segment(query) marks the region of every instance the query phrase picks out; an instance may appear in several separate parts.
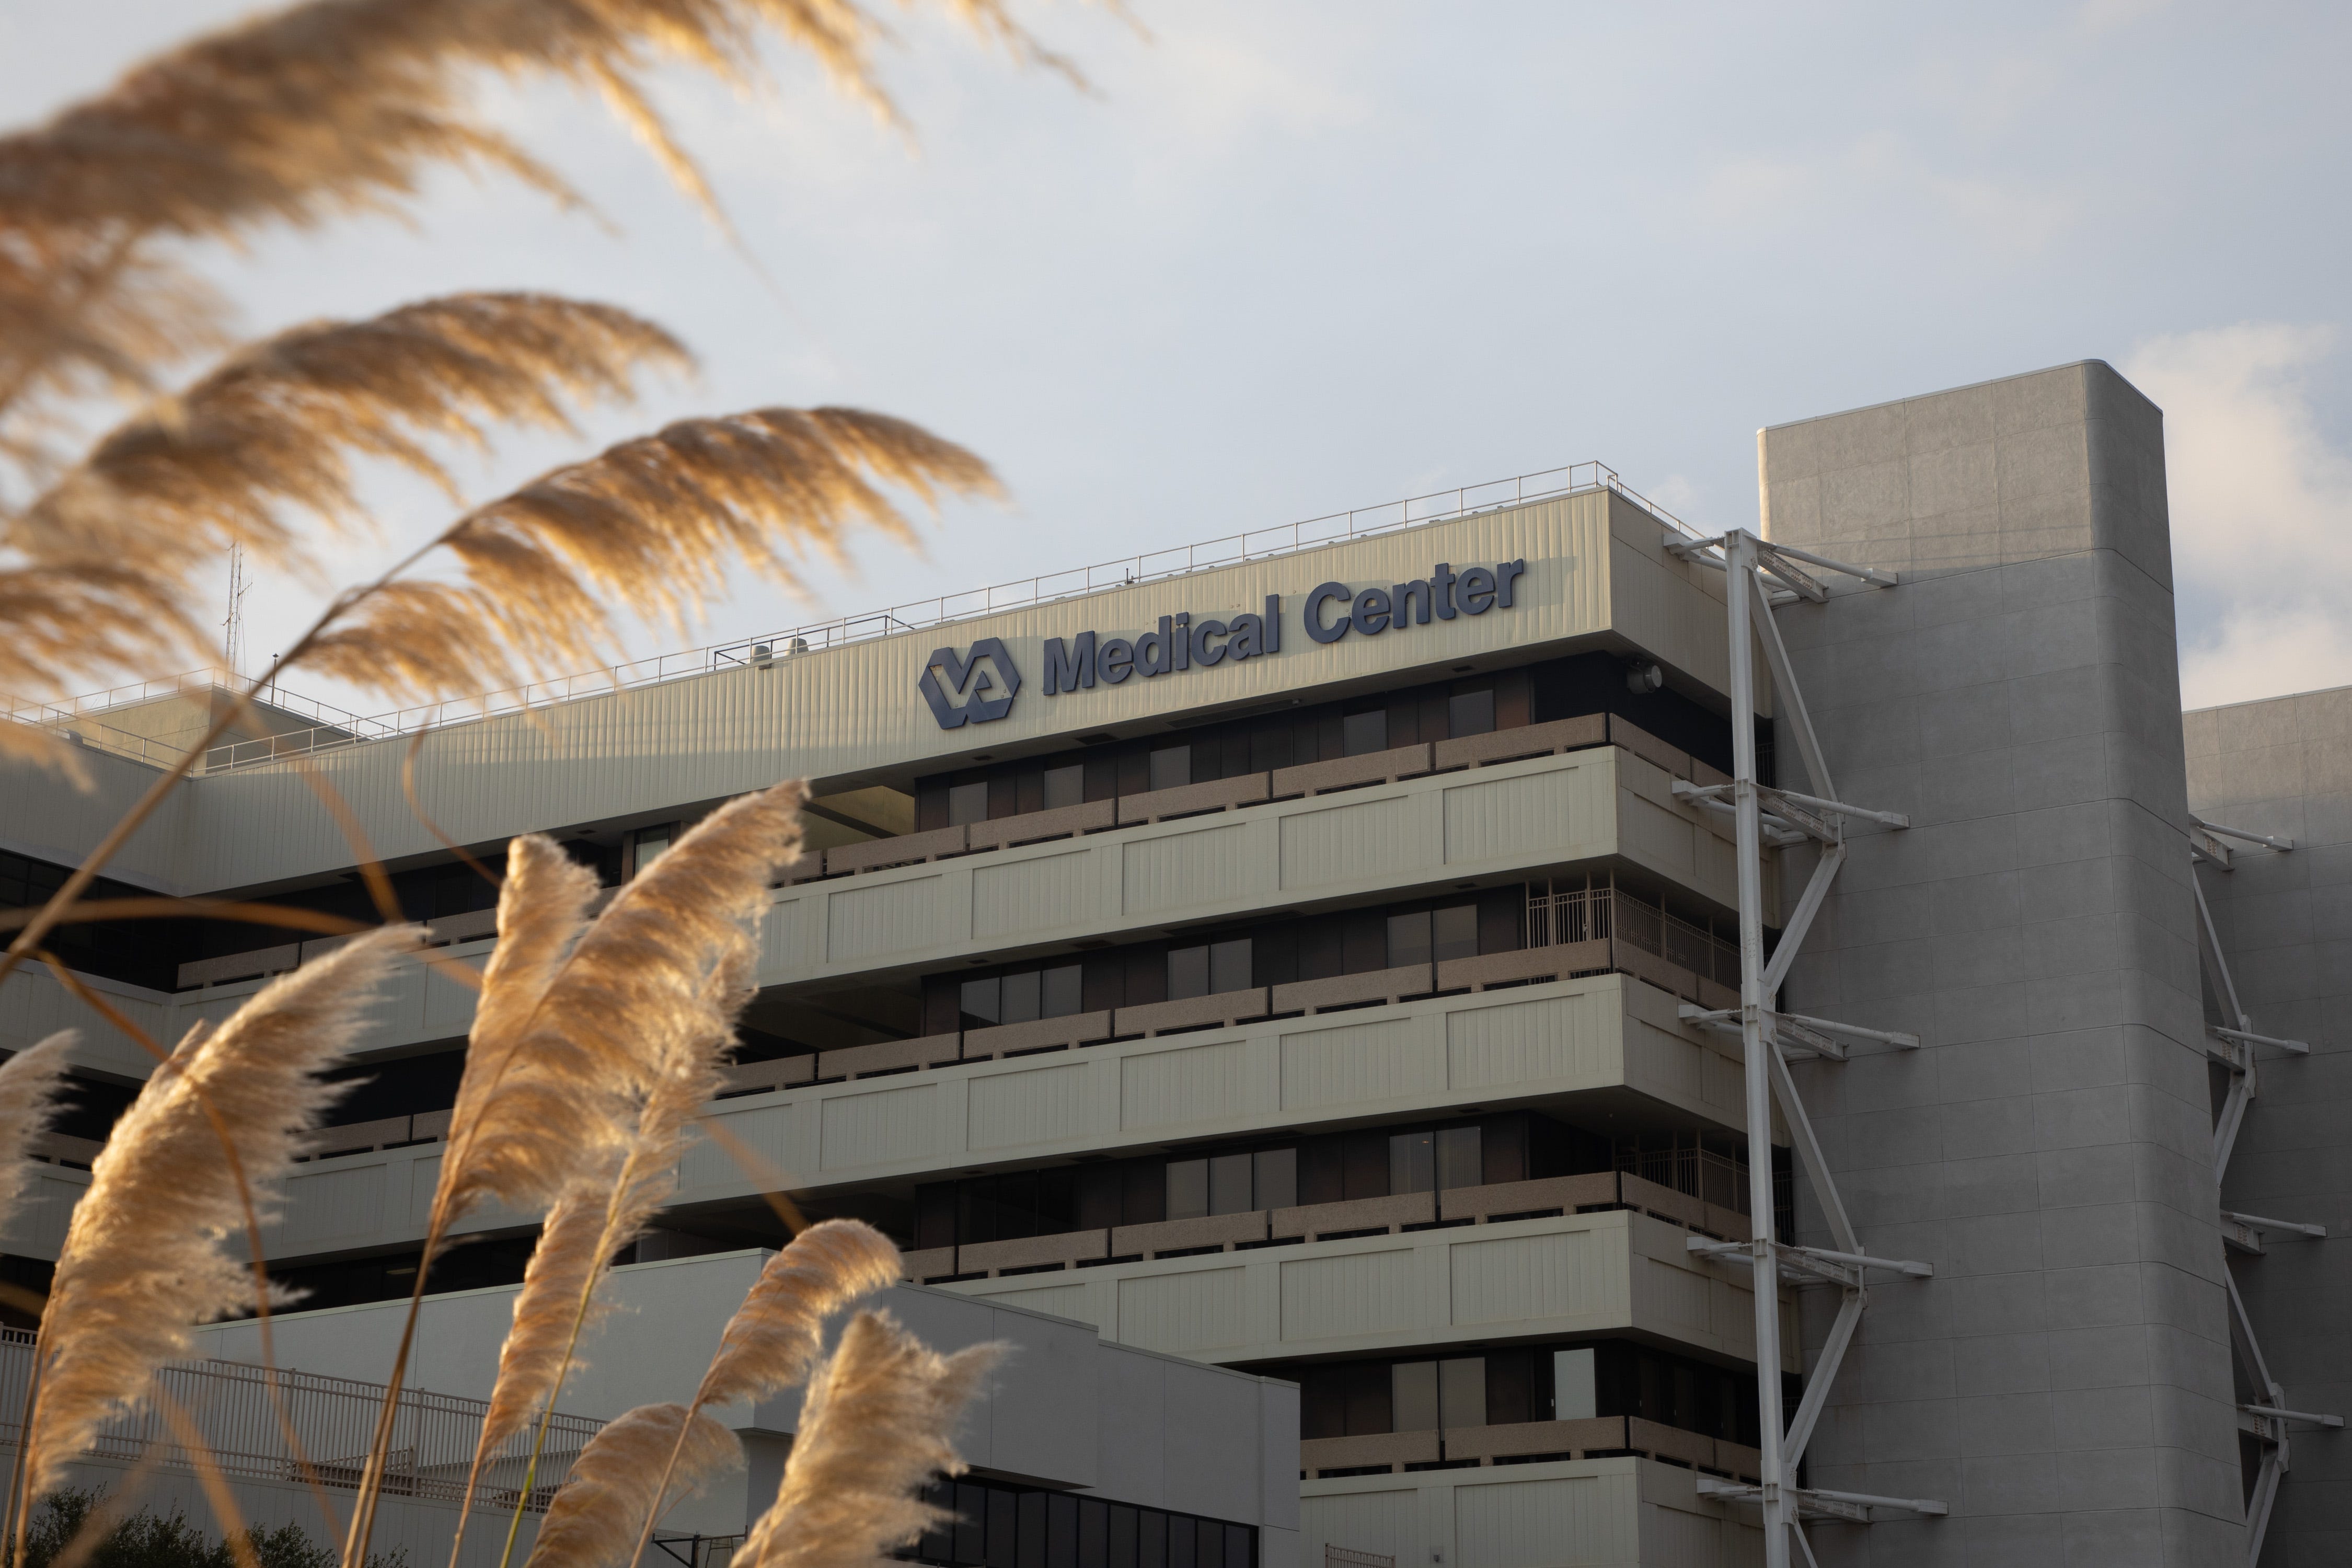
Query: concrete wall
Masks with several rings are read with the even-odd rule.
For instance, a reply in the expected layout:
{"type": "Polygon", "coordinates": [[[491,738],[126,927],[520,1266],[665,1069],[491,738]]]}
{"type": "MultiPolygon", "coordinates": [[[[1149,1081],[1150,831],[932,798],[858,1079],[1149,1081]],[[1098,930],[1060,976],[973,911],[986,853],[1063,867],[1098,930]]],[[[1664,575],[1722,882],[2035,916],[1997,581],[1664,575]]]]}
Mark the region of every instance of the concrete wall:
{"type": "MultiPolygon", "coordinates": [[[[2243,1534],[2188,864],[2160,413],[2104,363],[2089,363],[1765,430],[1759,443],[1767,535],[1904,575],[1903,586],[1785,609],[1779,618],[1843,798],[1913,816],[1909,831],[1864,833],[1783,995],[1790,1009],[1923,1035],[1925,1047],[1805,1068],[1798,1075],[1857,1226],[1873,1252],[1934,1261],[1933,1281],[1879,1285],[1809,1459],[1815,1485],[1948,1500],[1948,1521],[1813,1530],[1823,1563],[2219,1563],[2242,1560],[2243,1534]]],[[[1806,1325],[1817,1341],[1831,1304],[1824,1295],[1806,1325]]]]}
{"type": "MultiPolygon", "coordinates": [[[[902,1285],[871,1299],[941,1352],[994,1340],[1013,1348],[986,1396],[970,1411],[957,1441],[968,1462],[990,1474],[1260,1526],[1266,1568],[1290,1568],[1297,1520],[1297,1393],[1295,1385],[1102,1342],[1092,1327],[1022,1308],[902,1285]]],[[[721,1331],[771,1254],[748,1251],[619,1268],[606,1289],[612,1307],[567,1384],[560,1408],[605,1420],[638,1405],[688,1397],[716,1348],[721,1331]]],[[[429,1297],[421,1317],[410,1379],[415,1387],[487,1398],[517,1291],[510,1287],[429,1297]]],[[[274,1321],[278,1365],[378,1382],[388,1376],[405,1303],[390,1302],[278,1316],[274,1321]]],[[[665,1529],[734,1534],[768,1505],[780,1473],[773,1440],[797,1430],[799,1397],[795,1390],[775,1402],[715,1413],[749,1439],[753,1464],[666,1520],[665,1529]]],[[[202,1330],[200,1354],[251,1363],[260,1360],[257,1328],[243,1321],[202,1330]]]]}
{"type": "MultiPolygon", "coordinates": [[[[2352,1341],[2345,1331],[2343,1303],[2352,1296],[2352,689],[2335,689],[2186,714],[2189,806],[2206,820],[2293,841],[2291,853],[2233,845],[2231,870],[2200,873],[2238,993],[2258,1032],[2308,1042],[2308,1058],[2257,1048],[2257,1094],[2244,1119],[2222,1189],[2223,1206],[2237,1212],[2327,1226],[2325,1241],[2271,1233],[2264,1256],[2231,1260],[2272,1375],[2286,1389],[2290,1408],[2341,1414],[2352,1411],[2352,1341]]],[[[2298,1429],[2290,1437],[2290,1462],[2266,1535],[2263,1563],[2276,1565],[2341,1560],[2352,1547],[2352,1434],[2298,1429]]]]}

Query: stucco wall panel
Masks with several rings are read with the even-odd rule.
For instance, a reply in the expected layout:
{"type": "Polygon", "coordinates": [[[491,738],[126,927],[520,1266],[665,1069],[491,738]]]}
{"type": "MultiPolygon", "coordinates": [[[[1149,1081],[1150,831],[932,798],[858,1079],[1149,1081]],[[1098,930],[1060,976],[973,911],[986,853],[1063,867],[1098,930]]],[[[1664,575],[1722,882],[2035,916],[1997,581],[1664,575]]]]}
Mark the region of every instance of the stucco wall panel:
{"type": "Polygon", "coordinates": [[[1593,990],[1451,1013],[1446,1017],[1446,1076],[1449,1086],[1462,1090],[1552,1079],[1598,1082],[1623,1071],[1622,1016],[1615,996],[1605,991],[1593,990]]]}
{"type": "Polygon", "coordinates": [[[1578,1476],[1535,1480],[1464,1484],[1454,1489],[1455,1561],[1463,1568],[1549,1568],[1554,1564],[1624,1563],[1639,1560],[1639,1520],[1631,1477],[1578,1476]]]}
{"type": "Polygon", "coordinates": [[[354,1237],[370,1237],[383,1227],[386,1194],[388,1166],[381,1163],[352,1168],[290,1176],[285,1183],[286,1206],[278,1233],[287,1245],[319,1244],[354,1237]]]}

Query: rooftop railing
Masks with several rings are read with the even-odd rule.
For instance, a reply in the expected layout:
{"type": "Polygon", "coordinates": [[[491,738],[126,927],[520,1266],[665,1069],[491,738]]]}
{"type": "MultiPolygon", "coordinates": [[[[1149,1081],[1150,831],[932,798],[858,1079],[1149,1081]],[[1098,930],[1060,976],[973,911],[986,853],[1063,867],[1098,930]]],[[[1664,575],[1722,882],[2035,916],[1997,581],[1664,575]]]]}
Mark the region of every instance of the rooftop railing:
{"type": "MultiPolygon", "coordinates": [[[[379,1384],[215,1359],[169,1363],[157,1373],[157,1391],[185,1410],[204,1454],[226,1477],[356,1489],[386,1388],[379,1384]]],[[[387,1495],[461,1503],[487,1402],[410,1388],[400,1394],[384,1486],[387,1495]]],[[[553,1415],[528,1498],[518,1497],[535,1432],[526,1427],[485,1468],[475,1497],[480,1506],[544,1511],[581,1449],[604,1423],[562,1413],[553,1415]]],[[[109,1419],[83,1452],[93,1458],[194,1469],[199,1457],[152,1399],[109,1419]]],[[[25,1331],[0,1328],[0,1448],[16,1446],[35,1336],[25,1331]]]]}
{"type": "MultiPolygon", "coordinates": [[[[1013,609],[1066,600],[1567,496],[1612,489],[1673,526],[1697,538],[1697,531],[1627,486],[1603,463],[1589,461],[1213,538],[1208,541],[778,630],[761,637],[706,646],[507,689],[369,716],[351,714],[272,688],[268,701],[318,718],[314,728],[211,747],[201,771],[212,773],[552,705],[568,700],[738,668],[760,668],[799,655],[937,627],[1013,609]]],[[[204,671],[52,704],[16,704],[8,714],[25,722],[53,725],[152,695],[233,681],[224,672],[204,671]]],[[[145,742],[124,752],[151,761],[153,743],[145,742]]],[[[87,743],[114,751],[109,738],[86,738],[87,743]]]]}

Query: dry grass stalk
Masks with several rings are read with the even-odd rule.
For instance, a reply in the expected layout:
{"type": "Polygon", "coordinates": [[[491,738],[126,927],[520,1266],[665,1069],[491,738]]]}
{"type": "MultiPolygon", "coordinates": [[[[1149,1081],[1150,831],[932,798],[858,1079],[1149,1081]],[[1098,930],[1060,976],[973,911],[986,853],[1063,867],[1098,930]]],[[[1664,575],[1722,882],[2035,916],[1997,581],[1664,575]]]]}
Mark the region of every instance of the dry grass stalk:
{"type": "MultiPolygon", "coordinates": [[[[562,852],[544,839],[516,839],[501,903],[501,942],[485,987],[455,1111],[436,1208],[456,1215],[488,1196],[527,1212],[551,1205],[571,1183],[584,1160],[628,1137],[636,1119],[628,1112],[677,1077],[679,1067],[726,1040],[741,997],[718,994],[713,976],[741,975],[775,868],[797,855],[802,785],[792,782],[730,803],[705,818],[624,888],[566,953],[567,911],[549,916],[530,888],[562,874],[562,852]],[[502,971],[509,911],[546,924],[529,937],[530,953],[502,971]]],[[[585,900],[595,882],[584,872],[569,880],[570,897],[585,900]]]]}
{"type": "Polygon", "coordinates": [[[350,534],[365,513],[354,483],[354,457],[388,460],[428,479],[457,501],[457,484],[426,441],[436,437],[486,450],[492,422],[515,422],[576,435],[567,402],[630,397],[633,373],[647,364],[684,370],[692,363],[684,346],[655,324],[614,307],[533,292],[458,294],[407,305],[365,321],[309,322],[241,349],[176,397],[110,431],[73,469],[16,518],[6,542],[37,562],[132,560],[176,577],[239,542],[263,563],[308,574],[312,562],[287,509],[299,509],[332,534],[350,534]]]}
{"type": "Polygon", "coordinates": [[[0,1226],[12,1217],[28,1179],[30,1145],[51,1123],[69,1050],[77,1037],[73,1030],[57,1032],[0,1063],[0,1226]]]}
{"type": "Polygon", "coordinates": [[[415,948],[414,928],[392,928],[364,936],[264,988],[215,1032],[186,1042],[155,1070],[93,1164],[90,1189],[77,1207],[58,1261],[42,1328],[40,1390],[30,1424],[26,1503],[53,1487],[106,1416],[140,1398],[156,1365],[191,1350],[193,1324],[257,1305],[255,1273],[221,1244],[245,1229],[245,1208],[230,1165],[219,1157],[207,1104],[235,1133],[238,1167],[266,1193],[290,1162],[319,1114],[341,1091],[316,1077],[350,1047],[394,954],[415,948]]]}
{"type": "Polygon", "coordinates": [[[581,1451],[566,1485],[554,1495],[525,1568],[616,1568],[625,1561],[641,1517],[664,1511],[695,1489],[684,1477],[712,1477],[740,1462],[740,1446],[734,1434],[711,1417],[672,1403],[635,1407],[600,1430],[581,1451]],[[665,1457],[681,1445],[687,1457],[663,1495],[656,1496],[665,1457]]]}
{"type": "Polygon", "coordinates": [[[840,560],[849,527],[862,523],[902,542],[914,539],[907,521],[876,485],[900,486],[932,505],[940,491],[992,497],[1002,492],[988,467],[973,454],[904,421],[859,410],[767,408],[724,417],[683,421],[551,473],[461,519],[436,540],[463,567],[463,583],[408,580],[388,584],[341,607],[299,654],[305,665],[401,702],[420,701],[445,691],[497,689],[515,683],[519,669],[574,670],[609,661],[619,647],[609,603],[680,633],[691,626],[738,560],[796,595],[806,590],[793,564],[798,556],[840,560]]]}
{"type": "MultiPolygon", "coordinates": [[[[697,1412],[712,1404],[758,1401],[803,1380],[822,1352],[822,1332],[827,1319],[861,1297],[893,1283],[899,1276],[899,1250],[887,1237],[860,1220],[830,1220],[805,1228],[770,1261],[724,1330],[721,1343],[689,1406],[697,1412]]],[[[630,1567],[641,1560],[658,1517],[650,1511],[643,1518],[630,1567]]],[[[665,1464],[660,1489],[667,1491],[672,1472],[687,1461],[682,1438],[665,1464]]],[[[691,1490],[706,1479],[688,1472],[685,1484],[691,1490]]]]}
{"type": "Polygon", "coordinates": [[[860,1298],[895,1283],[899,1277],[899,1254],[895,1243],[860,1220],[828,1220],[805,1229],[771,1260],[724,1331],[719,1349],[696,1394],[696,1406],[764,1399],[803,1380],[822,1352],[822,1331],[826,1320],[860,1298]]]}
{"type": "MultiPolygon", "coordinates": [[[[102,561],[47,564],[0,562],[0,694],[26,698],[52,698],[111,671],[204,645],[204,635],[183,608],[176,583],[147,569],[102,561]]],[[[28,758],[86,781],[88,772],[68,743],[54,731],[0,718],[0,756],[28,758]]]]}
{"type": "MultiPolygon", "coordinates": [[[[48,402],[96,388],[139,384],[145,368],[218,331],[226,312],[157,248],[161,239],[237,239],[268,223],[313,226],[348,214],[406,209],[434,164],[507,172],[567,203],[576,200],[562,179],[473,110],[468,88],[485,71],[518,79],[550,73],[600,92],[708,211],[718,214],[707,184],[659,120],[645,89],[652,75],[672,61],[697,65],[740,85],[758,79],[761,39],[773,32],[815,58],[842,89],[895,119],[872,64],[885,25],[854,0],[316,0],[217,31],[149,60],[102,93],[0,143],[0,414],[31,392],[48,402]]],[[[1002,0],[949,0],[947,9],[1020,58],[1076,74],[1013,23],[1002,0]]],[[[44,447],[36,432],[20,438],[37,458],[44,447]]]]}
{"type": "Polygon", "coordinates": [[[964,1468],[951,1439],[961,1413],[1003,1348],[985,1343],[943,1357],[925,1346],[886,1314],[864,1311],[852,1321],[835,1352],[811,1380],[779,1497],[750,1530],[735,1558],[736,1568],[882,1568],[893,1550],[915,1541],[941,1513],[919,1500],[918,1490],[932,1474],[958,1475],[964,1468]]]}

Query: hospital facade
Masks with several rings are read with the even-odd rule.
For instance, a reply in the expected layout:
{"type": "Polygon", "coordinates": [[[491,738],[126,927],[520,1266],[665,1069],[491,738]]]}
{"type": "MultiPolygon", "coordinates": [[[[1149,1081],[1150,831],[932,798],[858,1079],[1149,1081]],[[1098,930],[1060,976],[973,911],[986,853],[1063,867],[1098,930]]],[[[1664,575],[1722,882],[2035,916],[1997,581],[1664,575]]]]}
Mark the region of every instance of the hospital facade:
{"type": "MultiPolygon", "coordinates": [[[[839,622],[721,649],[656,678],[404,731],[277,698],[240,725],[109,869],[105,892],[264,899],[368,919],[354,849],[315,787],[333,786],[442,957],[476,962],[495,944],[494,891],[437,835],[494,862],[513,835],[547,832],[617,888],[722,802],[792,776],[810,780],[803,855],[778,877],[730,1086],[624,1278],[682,1344],[601,1372],[574,1394],[588,1417],[662,1397],[783,1226],[769,1199],[877,1224],[902,1246],[909,1320],[1035,1347],[1004,1374],[1005,1426],[917,1557],[955,1568],[1279,1568],[1367,1559],[1469,1568],[1766,1562],[1769,1508],[1784,1507],[1822,1563],[2296,1563],[2341,1546],[2346,1389],[2342,1050],[2330,1005],[2351,947],[2352,693],[2181,713],[2159,411],[2095,361],[1761,431],[1759,521],[1711,533],[1669,517],[1595,464],[1218,546],[913,626],[839,622]]],[[[278,1330],[313,1371],[382,1376],[387,1329],[413,1282],[472,997],[424,963],[402,968],[317,1154],[297,1167],[267,1243],[274,1275],[311,1293],[278,1330]]],[[[37,902],[222,700],[198,679],[37,716],[76,740],[93,788],[15,770],[0,834],[0,900],[37,902]]],[[[333,940],[194,919],[79,928],[60,956],[158,1038],[227,1012],[333,940]]],[[[0,1269],[37,1289],[95,1152],[146,1059],[41,970],[0,987],[6,1045],[79,1026],[83,1104],[51,1140],[0,1269]]],[[[478,1396],[533,1224],[491,1210],[434,1274],[450,1349],[436,1389],[478,1396]]],[[[766,1501],[795,1414],[738,1411],[755,1463],[694,1525],[715,1539],[766,1501]]],[[[251,1361],[250,1325],[208,1330],[211,1355],[251,1361]]]]}

